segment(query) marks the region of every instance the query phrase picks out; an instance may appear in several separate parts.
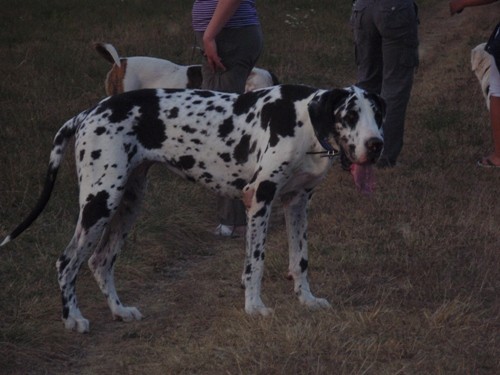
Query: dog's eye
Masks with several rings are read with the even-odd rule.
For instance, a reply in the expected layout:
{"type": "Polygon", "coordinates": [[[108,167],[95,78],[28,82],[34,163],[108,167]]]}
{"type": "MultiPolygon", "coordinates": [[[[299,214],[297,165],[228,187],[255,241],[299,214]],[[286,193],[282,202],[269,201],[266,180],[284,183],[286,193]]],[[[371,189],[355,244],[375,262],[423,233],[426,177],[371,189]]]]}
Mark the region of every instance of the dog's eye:
{"type": "Polygon", "coordinates": [[[344,117],[344,124],[349,126],[350,127],[354,127],[357,123],[359,119],[359,116],[357,112],[355,111],[349,110],[344,117]]]}

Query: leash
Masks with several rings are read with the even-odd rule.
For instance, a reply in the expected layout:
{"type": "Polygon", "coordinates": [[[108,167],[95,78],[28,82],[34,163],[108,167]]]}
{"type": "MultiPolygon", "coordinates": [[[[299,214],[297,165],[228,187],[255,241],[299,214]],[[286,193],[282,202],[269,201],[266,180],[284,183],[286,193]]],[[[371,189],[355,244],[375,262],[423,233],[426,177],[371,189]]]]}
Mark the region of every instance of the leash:
{"type": "Polygon", "coordinates": [[[195,54],[196,51],[199,51],[203,57],[204,53],[203,49],[197,45],[196,35],[195,34],[193,44],[191,50],[192,48],[191,59],[191,64],[195,63],[194,62],[195,54]]]}
{"type": "Polygon", "coordinates": [[[321,154],[321,157],[328,157],[329,159],[333,159],[339,156],[340,155],[340,151],[334,149],[331,145],[327,140],[328,139],[324,138],[318,141],[325,150],[324,151],[310,152],[305,153],[313,155],[317,154],[321,154]]]}

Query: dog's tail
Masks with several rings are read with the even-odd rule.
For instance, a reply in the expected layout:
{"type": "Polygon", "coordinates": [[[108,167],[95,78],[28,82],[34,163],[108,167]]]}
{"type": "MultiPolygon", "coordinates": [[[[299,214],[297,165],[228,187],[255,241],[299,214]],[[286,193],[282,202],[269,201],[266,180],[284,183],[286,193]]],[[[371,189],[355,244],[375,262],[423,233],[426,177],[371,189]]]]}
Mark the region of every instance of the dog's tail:
{"type": "Polygon", "coordinates": [[[18,236],[34,222],[43,210],[50,198],[61,162],[68,142],[75,133],[79,123],[81,122],[81,116],[85,114],[85,112],[67,121],[59,130],[54,138],[50,158],[48,169],[44,185],[43,190],[34,208],[21,224],[20,224],[0,243],[0,247],[15,239],[18,236]]]}
{"type": "Polygon", "coordinates": [[[116,64],[119,68],[121,65],[120,58],[114,46],[108,43],[102,43],[96,42],[98,43],[94,43],[94,49],[103,57],[109,62],[112,64],[116,64]]]}

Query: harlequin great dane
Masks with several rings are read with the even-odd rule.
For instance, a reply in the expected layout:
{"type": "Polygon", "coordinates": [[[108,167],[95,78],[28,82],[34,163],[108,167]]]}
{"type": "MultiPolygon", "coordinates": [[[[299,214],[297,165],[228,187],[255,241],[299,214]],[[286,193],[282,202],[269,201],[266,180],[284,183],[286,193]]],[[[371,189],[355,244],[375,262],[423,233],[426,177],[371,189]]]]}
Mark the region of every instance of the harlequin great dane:
{"type": "Polygon", "coordinates": [[[38,203],[29,216],[3,241],[3,245],[18,236],[36,219],[49,199],[64,152],[70,138],[74,135],[77,173],[80,187],[79,202],[80,210],[73,238],[57,262],[58,279],[62,295],[63,320],[67,329],[88,332],[89,324],[79,310],[75,289],[77,273],[84,261],[90,256],[88,263],[101,290],[105,296],[114,318],[128,321],[141,318],[141,313],[134,307],[127,307],[122,304],[115,289],[113,274],[116,258],[136,217],[145,191],[147,170],[154,163],[164,163],[173,171],[189,180],[201,183],[218,194],[243,199],[247,209],[246,255],[242,281],[245,291],[245,311],[250,314],[268,315],[273,311],[265,306],[261,298],[261,280],[263,272],[267,227],[272,201],[279,198],[283,202],[289,245],[289,273],[294,282],[294,290],[302,304],[314,308],[330,306],[325,299],[317,298],[311,293],[307,278],[308,260],[306,228],[306,207],[314,188],[322,180],[332,163],[331,158],[324,156],[341,150],[359,170],[369,168],[378,158],[384,145],[381,130],[385,104],[379,97],[355,87],[341,89],[323,90],[297,85],[283,85],[255,91],[240,95],[198,90],[147,89],[125,93],[107,98],[94,107],[79,114],[65,123],[54,138],[45,185],[38,203]]]}

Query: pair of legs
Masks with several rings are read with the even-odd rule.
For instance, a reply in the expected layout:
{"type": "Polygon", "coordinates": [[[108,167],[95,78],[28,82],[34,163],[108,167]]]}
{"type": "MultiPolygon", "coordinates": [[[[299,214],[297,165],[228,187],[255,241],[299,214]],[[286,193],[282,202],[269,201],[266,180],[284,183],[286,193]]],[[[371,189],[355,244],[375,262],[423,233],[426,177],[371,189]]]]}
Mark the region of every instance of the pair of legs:
{"type": "MultiPolygon", "coordinates": [[[[225,71],[212,71],[208,65],[205,58],[202,65],[202,74],[203,78],[202,87],[204,89],[235,93],[244,93],[246,81],[251,71],[255,65],[262,51],[263,41],[262,32],[260,26],[249,26],[247,27],[237,28],[231,29],[227,28],[222,30],[217,37],[216,41],[218,53],[226,69],[225,71]]],[[[218,228],[217,234],[228,236],[233,235],[246,225],[246,215],[245,208],[241,201],[222,197],[217,197],[217,219],[221,225],[218,228]]],[[[197,44],[202,48],[203,44],[202,40],[203,36],[203,32],[197,32],[196,35],[197,44]]]]}
{"type": "Polygon", "coordinates": [[[384,149],[379,162],[380,167],[394,166],[403,146],[404,127],[406,111],[413,83],[414,71],[418,64],[418,18],[416,6],[412,0],[402,0],[397,2],[390,0],[357,0],[353,8],[351,19],[355,42],[355,52],[358,75],[358,86],[366,90],[380,94],[386,102],[387,106],[386,116],[383,127],[384,133],[384,149]]]}
{"type": "Polygon", "coordinates": [[[490,76],[490,122],[492,131],[494,150],[490,155],[479,161],[479,164],[483,166],[500,166],[500,75],[498,67],[495,62],[495,60],[492,55],[491,59],[490,76]]]}

